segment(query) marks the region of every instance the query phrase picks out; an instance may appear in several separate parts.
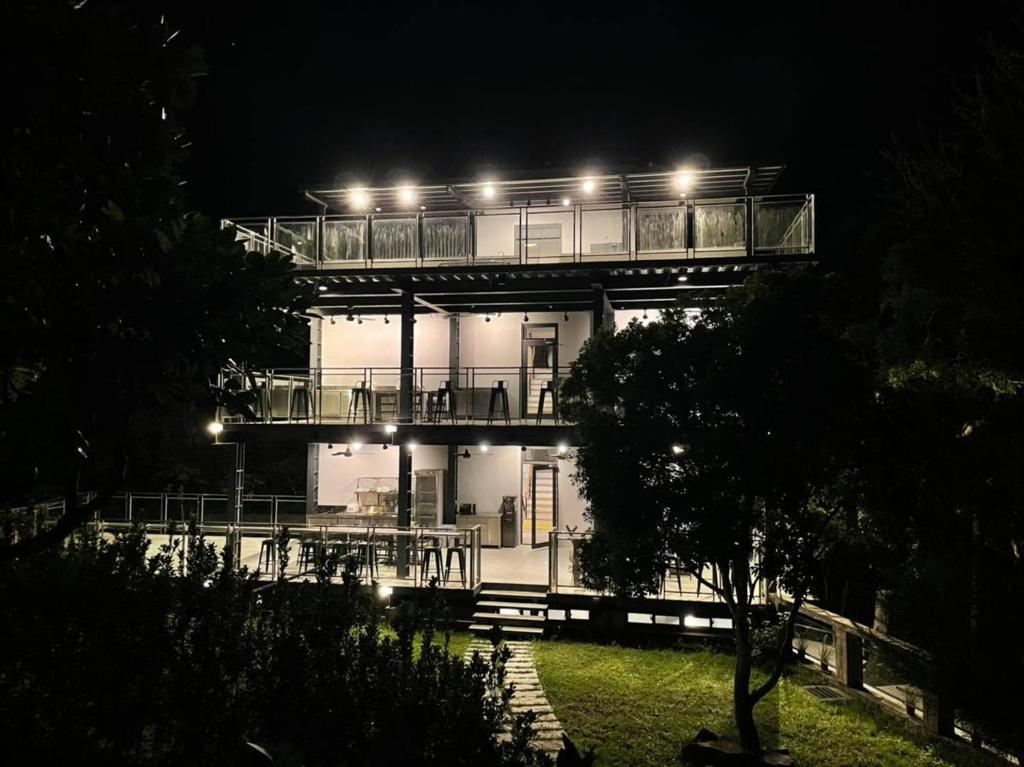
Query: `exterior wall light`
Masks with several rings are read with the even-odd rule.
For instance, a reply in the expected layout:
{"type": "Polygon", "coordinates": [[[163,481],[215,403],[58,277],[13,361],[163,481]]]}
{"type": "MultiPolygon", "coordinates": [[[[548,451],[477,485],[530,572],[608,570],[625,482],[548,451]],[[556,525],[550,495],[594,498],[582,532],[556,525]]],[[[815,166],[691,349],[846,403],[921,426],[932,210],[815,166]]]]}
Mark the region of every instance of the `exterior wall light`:
{"type": "Polygon", "coordinates": [[[694,178],[693,173],[686,171],[678,171],[674,178],[674,185],[677,191],[684,194],[692,189],[694,178]]]}
{"type": "Polygon", "coordinates": [[[353,189],[349,195],[350,206],[357,210],[365,209],[369,203],[369,197],[366,191],[360,188],[361,189],[353,189]]]}
{"type": "Polygon", "coordinates": [[[215,436],[220,434],[223,430],[223,424],[218,421],[213,421],[207,425],[207,429],[211,434],[215,436]]]}

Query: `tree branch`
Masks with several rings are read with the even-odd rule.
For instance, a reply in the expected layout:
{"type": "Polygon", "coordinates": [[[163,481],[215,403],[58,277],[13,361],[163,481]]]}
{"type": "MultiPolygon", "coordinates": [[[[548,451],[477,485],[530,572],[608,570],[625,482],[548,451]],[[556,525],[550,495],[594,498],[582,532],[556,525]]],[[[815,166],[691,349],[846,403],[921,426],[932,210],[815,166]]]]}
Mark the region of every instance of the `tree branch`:
{"type": "Polygon", "coordinates": [[[754,691],[751,695],[751,699],[754,705],[772,690],[780,679],[788,656],[791,650],[795,622],[803,599],[803,591],[793,594],[791,611],[787,619],[781,636],[774,668],[769,679],[754,691]]]}

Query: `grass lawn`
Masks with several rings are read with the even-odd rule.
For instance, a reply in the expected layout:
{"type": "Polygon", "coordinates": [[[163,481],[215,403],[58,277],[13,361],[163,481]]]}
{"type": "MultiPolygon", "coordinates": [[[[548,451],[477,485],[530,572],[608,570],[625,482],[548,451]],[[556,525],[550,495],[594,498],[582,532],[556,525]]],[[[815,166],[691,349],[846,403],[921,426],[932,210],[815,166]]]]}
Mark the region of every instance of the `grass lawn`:
{"type": "MultiPolygon", "coordinates": [[[[534,652],[541,682],[555,713],[578,746],[595,748],[599,765],[663,765],[676,763],[679,747],[703,726],[720,734],[735,735],[731,722],[732,656],[707,650],[641,649],[566,641],[535,641],[534,652]]],[[[1005,767],[1005,762],[961,744],[927,737],[917,724],[888,713],[870,701],[855,700],[841,704],[820,702],[800,687],[820,682],[821,677],[807,669],[798,669],[755,708],[764,746],[787,746],[800,767],[949,766],[1005,767]]]]}

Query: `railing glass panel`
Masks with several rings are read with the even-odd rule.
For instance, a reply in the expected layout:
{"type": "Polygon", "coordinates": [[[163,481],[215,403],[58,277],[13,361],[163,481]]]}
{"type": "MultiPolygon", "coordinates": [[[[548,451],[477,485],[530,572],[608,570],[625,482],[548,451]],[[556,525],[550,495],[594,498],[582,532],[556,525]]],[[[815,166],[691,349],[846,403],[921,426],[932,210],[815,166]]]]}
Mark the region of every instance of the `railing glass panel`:
{"type": "Polygon", "coordinates": [[[745,206],[741,203],[698,205],[695,211],[695,246],[698,251],[744,250],[746,246],[746,215],[745,206]]]}
{"type": "Polygon", "coordinates": [[[360,263],[366,260],[367,247],[366,232],[368,227],[365,220],[325,220],[323,224],[322,237],[322,259],[325,266],[360,263]]]}
{"type": "Polygon", "coordinates": [[[474,219],[475,243],[475,260],[493,263],[519,263],[519,242],[516,237],[517,229],[522,223],[521,214],[517,211],[512,213],[478,213],[474,219]]]}
{"type": "Polygon", "coordinates": [[[276,219],[274,226],[274,240],[280,245],[282,249],[291,254],[296,265],[302,267],[315,267],[317,263],[317,222],[313,220],[290,220],[276,219]]]}
{"type": "Polygon", "coordinates": [[[467,262],[470,253],[469,222],[468,216],[447,216],[423,218],[423,253],[425,261],[438,262],[467,262]]]}
{"type": "Polygon", "coordinates": [[[625,255],[630,252],[630,218],[628,208],[616,208],[606,209],[584,209],[581,213],[581,255],[586,256],[604,256],[625,255]]]}
{"type": "Polygon", "coordinates": [[[576,226],[575,213],[571,208],[557,211],[539,211],[527,210],[525,233],[522,227],[516,225],[515,236],[517,249],[525,254],[525,262],[530,263],[548,263],[571,262],[576,251],[576,226]]]}
{"type": "Polygon", "coordinates": [[[374,219],[372,223],[372,232],[373,242],[372,261],[377,262],[411,261],[418,258],[417,220],[413,219],[374,219]]]}
{"type": "Polygon", "coordinates": [[[807,200],[757,202],[754,206],[754,246],[757,251],[768,251],[781,254],[801,254],[813,251],[811,203],[807,200]]]}
{"type": "Polygon", "coordinates": [[[637,209],[637,226],[638,252],[654,254],[686,252],[686,235],[687,213],[685,205],[672,207],[641,207],[637,209]]]}

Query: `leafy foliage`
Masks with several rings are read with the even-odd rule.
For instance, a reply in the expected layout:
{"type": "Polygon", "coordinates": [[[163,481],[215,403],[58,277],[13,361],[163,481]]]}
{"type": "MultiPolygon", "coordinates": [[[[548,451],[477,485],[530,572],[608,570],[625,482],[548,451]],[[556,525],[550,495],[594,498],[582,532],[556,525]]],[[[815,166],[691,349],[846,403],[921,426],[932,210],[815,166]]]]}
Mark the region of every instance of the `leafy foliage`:
{"type": "MultiPolygon", "coordinates": [[[[121,482],[127,448],[143,415],[162,412],[172,402],[203,399],[208,382],[228,360],[255,361],[299,338],[298,296],[286,258],[247,252],[211,219],[188,210],[184,197],[185,182],[176,174],[189,145],[178,120],[194,96],[196,78],[204,72],[201,57],[154,8],[110,2],[71,3],[43,0],[4,5],[4,67],[10,87],[8,107],[0,120],[5,147],[0,173],[4,209],[0,221],[0,281],[5,289],[0,318],[7,339],[0,349],[0,461],[5,466],[0,505],[17,505],[46,494],[68,497],[71,523],[85,515],[73,502],[79,484],[108,493],[121,482]]],[[[60,525],[47,537],[49,544],[66,534],[74,524],[60,525]]],[[[3,548],[3,557],[33,549],[31,545],[3,548]]]]}
{"type": "Polygon", "coordinates": [[[671,553],[695,576],[709,563],[717,566],[721,582],[705,581],[705,587],[718,592],[731,610],[737,639],[737,723],[746,746],[758,750],[750,709],[776,682],[792,631],[788,626],[777,648],[778,667],[767,683],[750,692],[751,605],[760,588],[771,583],[793,595],[796,605],[816,585],[820,562],[835,542],[857,530],[857,483],[852,451],[870,415],[869,373],[843,339],[842,286],[836,279],[806,273],[765,275],[752,278],[720,300],[702,303],[699,321],[680,310],[668,311],[660,323],[632,323],[619,333],[601,333],[588,342],[563,390],[566,416],[576,421],[581,435],[576,480],[588,502],[596,533],[580,552],[586,584],[624,595],[655,593],[671,553]]]}
{"type": "Polygon", "coordinates": [[[137,530],[112,540],[79,536],[65,552],[51,552],[0,570],[0,618],[20,649],[0,656],[0,747],[9,760],[21,763],[214,764],[260,763],[254,744],[280,762],[314,765],[464,764],[525,765],[543,762],[528,746],[530,730],[507,711],[511,691],[504,683],[506,650],[465,664],[447,651],[448,636],[437,636],[438,603],[425,611],[403,608],[389,627],[378,602],[351,577],[340,587],[324,583],[260,585],[250,575],[223,567],[213,546],[194,530],[174,537],[149,558],[145,533],[137,530]],[[500,745],[494,738],[506,723],[520,736],[500,745]]]}

